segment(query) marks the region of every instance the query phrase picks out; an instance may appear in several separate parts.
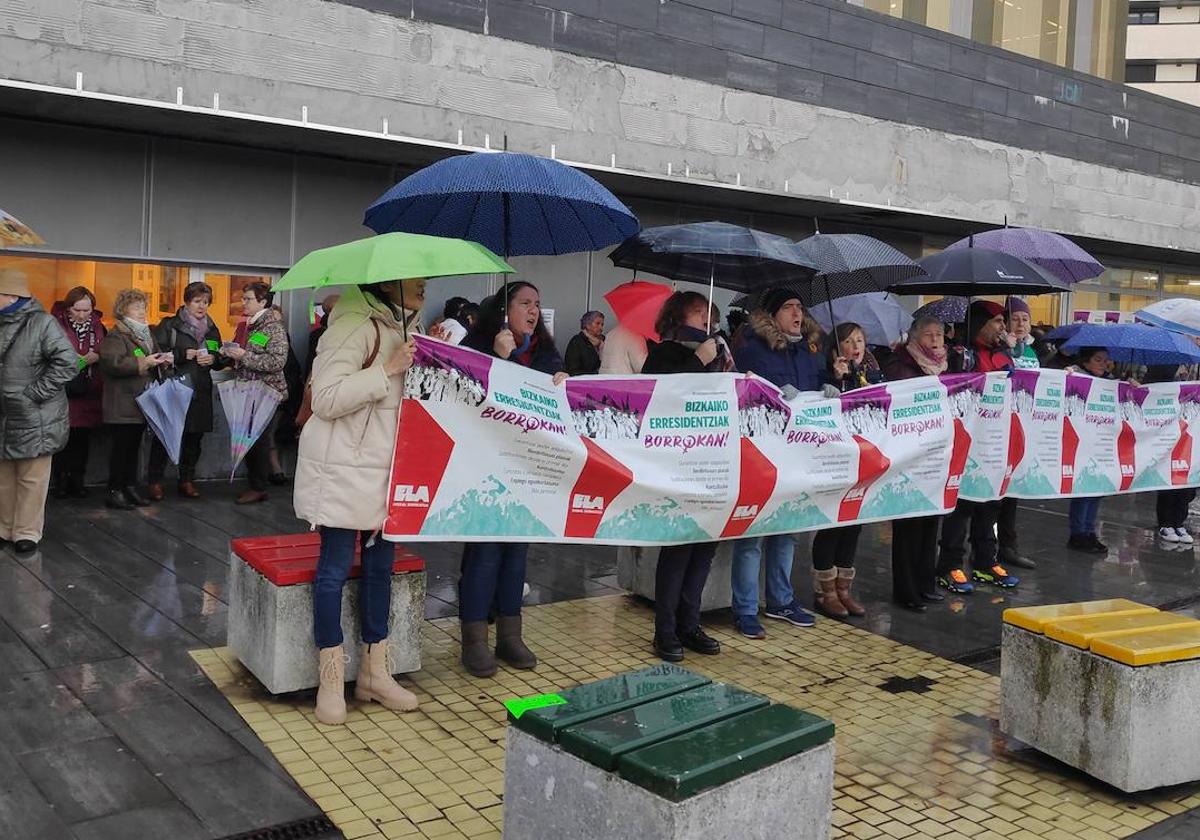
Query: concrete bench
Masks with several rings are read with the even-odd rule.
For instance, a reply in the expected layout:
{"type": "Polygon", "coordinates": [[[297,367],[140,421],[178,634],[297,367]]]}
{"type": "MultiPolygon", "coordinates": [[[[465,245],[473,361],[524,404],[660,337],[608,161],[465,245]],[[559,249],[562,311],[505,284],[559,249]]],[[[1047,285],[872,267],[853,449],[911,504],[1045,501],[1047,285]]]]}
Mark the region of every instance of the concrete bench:
{"type": "Polygon", "coordinates": [[[1121,599],[1101,601],[1011,609],[1004,612],[1001,675],[1001,730],[1006,734],[1128,793],[1200,780],[1200,719],[1194,711],[1200,692],[1200,621],[1121,599]]]}
{"type": "Polygon", "coordinates": [[[833,723],[785,705],[772,705],[766,697],[710,680],[674,665],[663,664],[560,692],[566,703],[508,715],[503,836],[509,840],[544,837],[559,840],[731,840],[749,837],[785,837],[791,840],[827,840],[831,830],[833,779],[833,723]]]}
{"type": "MultiPolygon", "coordinates": [[[[320,545],[319,533],[231,540],[229,583],[228,645],[233,652],[273,695],[317,686],[319,682],[318,658],[313,640],[312,591],[320,545]]],[[[425,577],[423,560],[398,545],[394,563],[388,637],[397,674],[420,670],[420,626],[424,617],[425,577]]],[[[351,658],[345,669],[347,682],[356,680],[361,641],[358,613],[358,585],[350,580],[343,589],[342,620],[345,653],[351,658]]],[[[357,557],[349,575],[353,580],[362,574],[357,557]]]]}

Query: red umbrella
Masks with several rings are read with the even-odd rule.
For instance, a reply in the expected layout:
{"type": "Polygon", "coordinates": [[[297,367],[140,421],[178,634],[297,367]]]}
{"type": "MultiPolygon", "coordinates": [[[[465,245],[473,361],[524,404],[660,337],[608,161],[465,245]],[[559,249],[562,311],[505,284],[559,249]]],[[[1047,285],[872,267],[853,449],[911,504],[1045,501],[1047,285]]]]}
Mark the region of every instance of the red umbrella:
{"type": "Polygon", "coordinates": [[[665,284],[635,280],[616,287],[604,295],[621,325],[642,336],[655,341],[660,339],[655,327],[655,323],[663,304],[673,293],[673,289],[665,284]]]}

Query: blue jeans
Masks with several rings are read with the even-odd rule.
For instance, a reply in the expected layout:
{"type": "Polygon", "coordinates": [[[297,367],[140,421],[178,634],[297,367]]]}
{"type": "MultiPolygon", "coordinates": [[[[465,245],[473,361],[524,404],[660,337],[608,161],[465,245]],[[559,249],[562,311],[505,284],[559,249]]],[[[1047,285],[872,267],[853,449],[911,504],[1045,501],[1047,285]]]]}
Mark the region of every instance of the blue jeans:
{"type": "Polygon", "coordinates": [[[795,600],[791,580],[794,549],[794,537],[791,533],[760,538],[739,539],[734,543],[731,572],[732,610],[735,616],[757,615],[758,609],[758,589],[760,562],[765,552],[766,558],[766,600],[768,609],[778,609],[792,604],[795,600]]]}
{"type": "Polygon", "coordinates": [[[1075,498],[1071,500],[1069,508],[1069,520],[1070,532],[1072,536],[1083,535],[1096,535],[1096,521],[1102,497],[1089,497],[1087,498],[1075,498]]]}
{"type": "Polygon", "coordinates": [[[518,543],[469,543],[464,546],[459,593],[460,617],[463,622],[486,621],[493,604],[499,616],[519,616],[521,611],[529,545],[518,543]]]}
{"type": "MultiPolygon", "coordinates": [[[[341,620],[342,591],[354,560],[356,545],[360,538],[359,531],[322,526],[320,552],[313,589],[314,631],[315,643],[318,648],[336,647],[343,643],[341,620]]],[[[361,533],[362,551],[359,604],[362,641],[368,644],[374,644],[387,639],[392,575],[395,546],[378,535],[369,547],[371,532],[361,533]]]]}

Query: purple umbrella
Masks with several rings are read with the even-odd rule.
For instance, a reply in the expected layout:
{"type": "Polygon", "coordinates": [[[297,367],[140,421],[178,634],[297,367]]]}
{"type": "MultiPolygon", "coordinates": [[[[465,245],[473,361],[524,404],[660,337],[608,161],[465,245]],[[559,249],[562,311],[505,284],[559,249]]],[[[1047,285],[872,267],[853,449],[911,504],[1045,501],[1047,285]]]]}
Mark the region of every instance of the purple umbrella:
{"type": "Polygon", "coordinates": [[[921,317],[928,316],[936,317],[944,323],[960,323],[965,321],[969,302],[967,297],[953,296],[947,296],[919,307],[913,314],[914,320],[921,317]]]}
{"type": "MultiPolygon", "coordinates": [[[[1005,227],[973,235],[974,247],[998,251],[1024,259],[1044,269],[1065,282],[1073,283],[1101,275],[1106,270],[1097,260],[1069,239],[1059,234],[1039,229],[1013,228],[1005,227]]],[[[971,247],[972,237],[967,237],[950,245],[946,250],[971,247]]]]}

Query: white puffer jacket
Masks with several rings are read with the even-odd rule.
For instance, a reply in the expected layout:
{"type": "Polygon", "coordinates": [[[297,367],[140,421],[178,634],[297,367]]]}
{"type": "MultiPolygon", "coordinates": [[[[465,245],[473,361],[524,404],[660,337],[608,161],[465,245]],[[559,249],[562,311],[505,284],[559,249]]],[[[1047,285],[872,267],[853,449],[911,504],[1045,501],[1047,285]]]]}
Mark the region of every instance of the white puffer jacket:
{"type": "MultiPolygon", "coordinates": [[[[315,527],[324,526],[371,531],[381,528],[386,517],[391,461],[404,385],[404,376],[388,377],[383,365],[404,342],[403,327],[394,313],[352,286],[341,296],[319,345],[312,375],[312,416],[304,426],[299,445],[298,463],[294,486],[294,513],[315,527]],[[379,324],[380,348],[371,366],[363,370],[363,365],[372,352],[376,333],[371,320],[379,324]]],[[[415,314],[408,332],[413,333],[418,320],[415,314]]]]}

